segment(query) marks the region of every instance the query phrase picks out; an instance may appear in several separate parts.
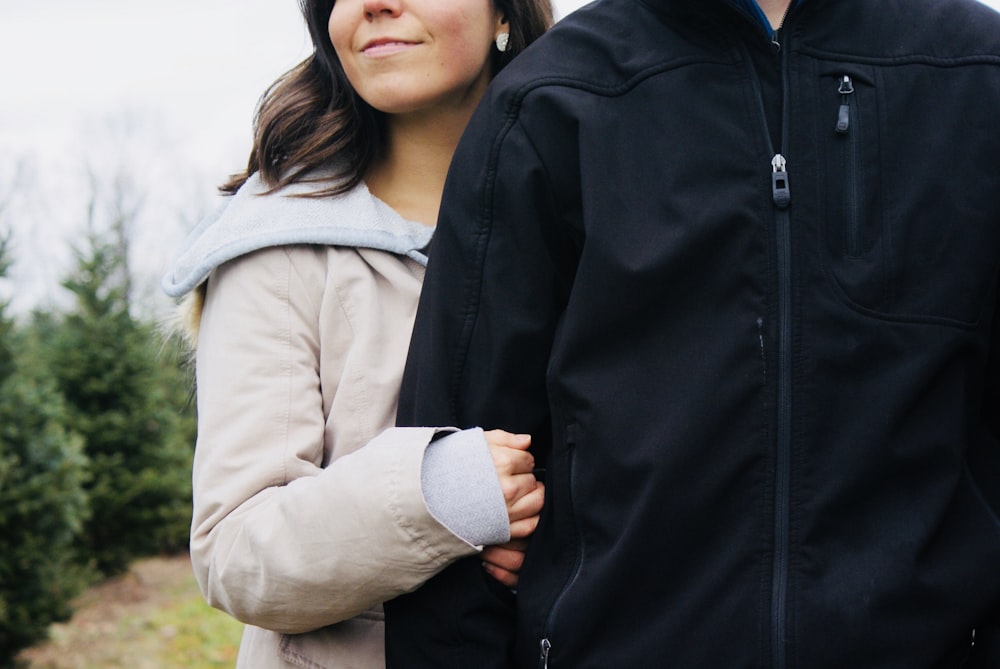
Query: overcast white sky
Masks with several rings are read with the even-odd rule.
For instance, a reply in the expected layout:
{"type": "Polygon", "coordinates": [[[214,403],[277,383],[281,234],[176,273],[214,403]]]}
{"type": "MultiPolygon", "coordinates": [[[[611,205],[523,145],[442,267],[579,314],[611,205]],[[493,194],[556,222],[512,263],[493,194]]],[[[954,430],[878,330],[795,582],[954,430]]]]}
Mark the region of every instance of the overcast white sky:
{"type": "MultiPolygon", "coordinates": [[[[7,202],[6,219],[13,228],[16,264],[10,281],[0,282],[0,297],[12,296],[15,312],[29,309],[37,301],[60,302],[58,280],[70,258],[69,238],[85,218],[89,192],[84,174],[89,166],[100,171],[125,161],[146,195],[135,243],[151,275],[157,275],[187,228],[211,206],[215,185],[246,162],[253,107],[266,86],[309,53],[309,44],[295,0],[175,0],[166,4],[134,0],[47,1],[0,0],[0,210],[17,174],[21,177],[13,202],[7,202]]],[[[584,0],[554,0],[560,17],[584,4],[584,0]]],[[[147,290],[150,299],[158,299],[152,279],[147,290]]]]}
{"type": "MultiPolygon", "coordinates": [[[[0,0],[0,85],[0,151],[8,155],[25,151],[73,149],[81,138],[81,127],[128,113],[153,118],[170,129],[175,150],[183,144],[198,152],[198,158],[230,169],[243,160],[250,119],[257,97],[277,76],[308,54],[308,41],[295,0],[181,0],[152,4],[139,0],[56,0],[38,4],[26,0],[0,0]]],[[[583,4],[583,0],[554,0],[561,16],[583,4]]]]}
{"type": "MultiPolygon", "coordinates": [[[[125,161],[135,175],[145,175],[141,190],[146,193],[136,243],[152,275],[157,274],[186,229],[210,206],[215,184],[245,161],[254,104],[265,87],[308,53],[308,43],[295,0],[178,0],[168,3],[133,0],[48,1],[0,0],[0,209],[17,173],[30,185],[5,209],[15,231],[16,265],[12,280],[0,285],[0,296],[13,295],[15,310],[29,308],[37,300],[58,300],[57,279],[69,255],[68,238],[85,217],[85,164],[97,170],[125,161]]],[[[584,4],[586,0],[554,0],[559,17],[584,4]]],[[[1000,0],[983,0],[999,9],[1000,0]]]]}

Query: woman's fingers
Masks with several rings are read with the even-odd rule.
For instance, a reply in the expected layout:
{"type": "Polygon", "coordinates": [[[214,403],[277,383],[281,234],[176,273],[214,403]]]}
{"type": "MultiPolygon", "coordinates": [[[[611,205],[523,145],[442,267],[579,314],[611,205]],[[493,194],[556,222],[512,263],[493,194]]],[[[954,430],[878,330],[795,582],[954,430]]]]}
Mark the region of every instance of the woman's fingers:
{"type": "Polygon", "coordinates": [[[536,529],[539,521],[539,516],[532,516],[524,519],[512,522],[510,526],[510,538],[525,539],[531,536],[536,529]]]}
{"type": "Polygon", "coordinates": [[[536,482],[534,488],[508,504],[508,513],[512,522],[539,515],[542,509],[544,502],[544,485],[540,482],[536,482]]]}
{"type": "Polygon", "coordinates": [[[509,588],[513,589],[517,587],[518,581],[518,577],[517,573],[508,571],[489,563],[484,563],[483,566],[485,570],[490,576],[509,588]]]}
{"type": "Polygon", "coordinates": [[[531,536],[539,521],[539,515],[544,504],[544,484],[539,482],[535,490],[521,498],[513,507],[508,507],[508,514],[511,522],[510,533],[512,539],[524,539],[531,536]]]}
{"type": "Polygon", "coordinates": [[[489,443],[489,448],[496,468],[499,474],[515,474],[532,473],[534,466],[534,458],[531,453],[521,450],[491,443],[489,443]]]}
{"type": "Polygon", "coordinates": [[[502,430],[497,429],[484,432],[488,443],[520,450],[527,450],[531,443],[531,439],[530,435],[524,434],[515,434],[502,430]]]}
{"type": "Polygon", "coordinates": [[[523,564],[526,542],[514,540],[503,545],[486,547],[482,553],[483,566],[489,575],[510,588],[516,588],[518,580],[518,574],[523,564]]]}
{"type": "Polygon", "coordinates": [[[485,433],[486,438],[498,475],[531,473],[534,467],[534,457],[527,450],[531,442],[530,435],[514,434],[501,430],[492,430],[485,433]]]}
{"type": "Polygon", "coordinates": [[[485,547],[481,555],[483,562],[511,572],[517,572],[521,569],[524,559],[524,548],[512,548],[513,541],[507,544],[485,547]]]}
{"type": "MultiPolygon", "coordinates": [[[[538,516],[544,503],[544,487],[535,477],[533,473],[535,464],[533,455],[526,450],[530,445],[530,436],[514,434],[501,430],[490,430],[486,435],[489,448],[492,456],[507,509],[510,523],[511,537],[517,539],[527,538],[533,532],[538,522],[538,516]]],[[[499,573],[493,575],[502,582],[509,579],[510,570],[500,565],[493,564],[493,568],[499,573]]]]}
{"type": "Polygon", "coordinates": [[[532,474],[505,475],[498,473],[501,489],[505,502],[509,508],[519,503],[521,499],[530,494],[537,488],[538,482],[532,474]]]}

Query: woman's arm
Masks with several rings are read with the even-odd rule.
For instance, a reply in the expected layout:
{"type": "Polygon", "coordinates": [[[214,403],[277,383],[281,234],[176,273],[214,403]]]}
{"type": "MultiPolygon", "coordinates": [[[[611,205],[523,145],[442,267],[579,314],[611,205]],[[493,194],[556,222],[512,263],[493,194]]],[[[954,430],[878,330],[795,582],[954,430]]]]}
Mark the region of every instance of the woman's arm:
{"type": "MultiPolygon", "coordinates": [[[[343,382],[353,333],[325,318],[323,335],[319,324],[324,302],[337,298],[329,293],[325,251],[317,246],[266,249],[224,265],[211,278],[203,315],[197,361],[199,418],[199,436],[195,459],[192,559],[201,588],[210,603],[251,624],[281,632],[300,633],[346,619],[382,601],[411,590],[458,557],[474,554],[478,550],[435,519],[425,503],[420,480],[424,454],[438,430],[421,428],[388,430],[367,444],[342,457],[325,442],[339,432],[328,430],[326,415],[333,384],[343,382]],[[336,369],[322,386],[320,365],[336,369]],[[330,347],[345,347],[339,355],[330,347]]],[[[496,491],[491,513],[506,525],[501,484],[494,475],[496,491]]],[[[356,429],[372,418],[359,409],[356,429]]],[[[394,407],[395,397],[370,399],[394,407]]],[[[485,467],[492,461],[484,447],[485,467]]]]}

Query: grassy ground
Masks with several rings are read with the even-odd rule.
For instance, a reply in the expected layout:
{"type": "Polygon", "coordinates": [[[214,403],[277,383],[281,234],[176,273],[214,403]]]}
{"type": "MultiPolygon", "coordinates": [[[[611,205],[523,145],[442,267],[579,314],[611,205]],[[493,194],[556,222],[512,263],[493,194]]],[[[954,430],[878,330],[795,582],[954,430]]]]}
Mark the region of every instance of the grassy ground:
{"type": "Polygon", "coordinates": [[[110,580],[87,591],[75,602],[76,613],[70,621],[52,626],[49,642],[23,652],[19,658],[26,669],[220,669],[234,667],[242,625],[205,604],[197,588],[187,555],[178,557],[149,559],[137,562],[127,574],[110,580]]]}

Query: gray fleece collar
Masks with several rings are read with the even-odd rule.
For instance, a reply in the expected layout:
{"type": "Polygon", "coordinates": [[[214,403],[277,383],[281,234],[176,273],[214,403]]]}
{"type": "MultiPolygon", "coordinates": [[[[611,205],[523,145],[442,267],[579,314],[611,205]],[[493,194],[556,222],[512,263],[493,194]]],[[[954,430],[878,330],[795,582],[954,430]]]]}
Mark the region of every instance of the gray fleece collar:
{"type": "Polygon", "coordinates": [[[170,297],[180,297],[204,281],[214,268],[232,259],[266,247],[293,244],[317,244],[372,248],[406,256],[423,264],[427,261],[426,250],[433,232],[433,228],[401,218],[394,210],[371,194],[363,183],[340,196],[313,198],[291,196],[316,191],[316,184],[294,184],[272,195],[262,195],[267,189],[256,173],[216,211],[205,219],[189,234],[167,273],[161,280],[161,287],[170,297]]]}

